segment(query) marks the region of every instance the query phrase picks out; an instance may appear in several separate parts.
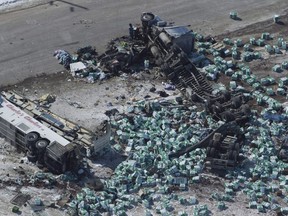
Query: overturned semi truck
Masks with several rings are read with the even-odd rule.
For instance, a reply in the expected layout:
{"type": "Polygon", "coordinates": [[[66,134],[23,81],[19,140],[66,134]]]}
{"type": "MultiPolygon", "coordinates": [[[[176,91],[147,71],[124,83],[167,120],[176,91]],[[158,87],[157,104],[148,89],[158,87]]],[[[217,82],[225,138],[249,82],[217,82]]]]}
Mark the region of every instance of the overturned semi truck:
{"type": "Polygon", "coordinates": [[[187,26],[177,26],[169,24],[153,13],[145,12],[141,14],[142,28],[142,38],[146,44],[147,48],[153,56],[157,65],[161,67],[161,69],[168,79],[190,100],[194,102],[199,102],[205,104],[206,110],[209,113],[217,120],[222,120],[227,122],[235,120],[240,123],[245,123],[247,120],[247,114],[249,114],[249,107],[242,107],[249,99],[245,98],[242,93],[238,93],[237,98],[231,91],[223,91],[213,94],[213,89],[210,83],[201,73],[197,68],[194,63],[192,52],[195,52],[194,45],[195,38],[192,30],[188,29],[187,26]]]}
{"type": "Polygon", "coordinates": [[[69,171],[77,170],[81,164],[83,157],[89,157],[94,155],[106,147],[109,143],[110,136],[109,132],[98,138],[94,137],[93,134],[80,127],[76,127],[72,122],[59,118],[51,113],[37,110],[35,104],[23,97],[12,92],[2,92],[0,96],[0,136],[3,137],[19,150],[25,152],[29,161],[35,163],[40,168],[45,167],[54,173],[62,173],[69,171]],[[71,129],[68,130],[69,124],[71,129]]]}
{"type": "Polygon", "coordinates": [[[207,152],[206,162],[211,168],[224,169],[233,168],[238,164],[240,148],[243,142],[243,137],[240,132],[239,125],[243,125],[249,120],[250,108],[246,103],[250,98],[245,97],[243,93],[239,93],[235,94],[229,91],[223,91],[213,94],[213,89],[210,83],[201,73],[194,64],[192,52],[195,52],[194,45],[194,33],[185,26],[176,26],[169,24],[154,14],[145,12],[141,15],[143,39],[146,43],[148,49],[155,59],[155,63],[159,66],[169,80],[191,101],[204,104],[205,110],[216,120],[226,122],[213,131],[199,143],[188,147],[177,152],[171,152],[169,156],[171,158],[178,157],[198,148],[206,148],[207,152]]]}

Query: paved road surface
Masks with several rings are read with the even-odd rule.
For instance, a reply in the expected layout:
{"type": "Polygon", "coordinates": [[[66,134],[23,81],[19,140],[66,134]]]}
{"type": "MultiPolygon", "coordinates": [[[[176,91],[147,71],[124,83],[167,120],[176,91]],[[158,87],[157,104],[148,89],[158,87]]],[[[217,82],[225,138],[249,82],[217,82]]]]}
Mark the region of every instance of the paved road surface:
{"type": "Polygon", "coordinates": [[[159,15],[164,19],[168,21],[174,21],[178,24],[191,24],[193,29],[202,33],[219,34],[252,23],[266,19],[271,17],[275,14],[281,14],[288,5],[287,0],[192,0],[157,0],[159,1],[149,0],[140,1],[126,0],[119,1],[111,0],[75,0],[67,1],[63,0],[50,3],[46,0],[47,3],[33,8],[8,13],[0,14],[0,86],[17,83],[28,77],[46,73],[48,74],[63,70],[63,68],[52,55],[55,49],[65,49],[70,52],[74,51],[79,47],[87,45],[95,45],[99,51],[103,51],[105,44],[111,39],[128,33],[128,23],[140,23],[139,18],[142,11],[151,11],[159,15]],[[237,10],[243,21],[233,21],[228,18],[230,10],[237,10]]]}

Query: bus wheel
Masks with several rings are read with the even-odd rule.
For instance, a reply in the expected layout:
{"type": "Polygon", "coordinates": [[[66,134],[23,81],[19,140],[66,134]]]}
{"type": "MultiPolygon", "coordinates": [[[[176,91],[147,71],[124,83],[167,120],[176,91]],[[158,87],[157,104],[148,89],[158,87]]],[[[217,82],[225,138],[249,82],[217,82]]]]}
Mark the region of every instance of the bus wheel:
{"type": "Polygon", "coordinates": [[[37,140],[38,140],[39,136],[39,134],[35,132],[32,132],[28,133],[25,137],[26,142],[27,146],[29,146],[34,145],[37,140]]]}
{"type": "Polygon", "coordinates": [[[48,146],[49,142],[48,140],[44,139],[39,139],[36,143],[36,148],[39,150],[43,150],[48,146]]]}
{"type": "Polygon", "coordinates": [[[41,169],[44,167],[44,164],[38,161],[37,160],[36,165],[37,167],[41,169]]]}
{"type": "Polygon", "coordinates": [[[27,158],[29,162],[35,163],[37,160],[37,156],[32,154],[32,153],[28,151],[27,154],[27,158]]]}

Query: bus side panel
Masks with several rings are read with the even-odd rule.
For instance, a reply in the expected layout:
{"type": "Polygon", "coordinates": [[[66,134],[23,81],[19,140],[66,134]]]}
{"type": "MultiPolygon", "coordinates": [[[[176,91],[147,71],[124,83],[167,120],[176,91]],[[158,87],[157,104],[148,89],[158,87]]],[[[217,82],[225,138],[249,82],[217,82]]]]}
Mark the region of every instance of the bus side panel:
{"type": "Polygon", "coordinates": [[[18,149],[25,151],[26,150],[25,139],[25,133],[24,133],[19,130],[14,126],[2,118],[0,116],[0,135],[2,136],[14,146],[18,149]]]}

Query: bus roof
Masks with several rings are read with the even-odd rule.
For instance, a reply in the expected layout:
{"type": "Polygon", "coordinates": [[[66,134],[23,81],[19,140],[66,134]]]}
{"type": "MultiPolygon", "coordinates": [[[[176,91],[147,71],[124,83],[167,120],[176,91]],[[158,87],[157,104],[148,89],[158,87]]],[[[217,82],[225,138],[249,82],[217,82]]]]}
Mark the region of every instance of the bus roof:
{"type": "Polygon", "coordinates": [[[41,123],[16,106],[8,101],[4,98],[0,96],[0,117],[8,122],[14,126],[18,129],[26,134],[33,131],[38,132],[42,138],[44,138],[48,139],[51,143],[55,141],[59,143],[64,146],[68,145],[70,142],[60,135],[41,123]]]}

